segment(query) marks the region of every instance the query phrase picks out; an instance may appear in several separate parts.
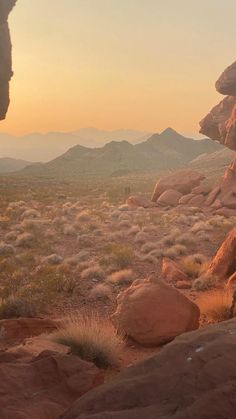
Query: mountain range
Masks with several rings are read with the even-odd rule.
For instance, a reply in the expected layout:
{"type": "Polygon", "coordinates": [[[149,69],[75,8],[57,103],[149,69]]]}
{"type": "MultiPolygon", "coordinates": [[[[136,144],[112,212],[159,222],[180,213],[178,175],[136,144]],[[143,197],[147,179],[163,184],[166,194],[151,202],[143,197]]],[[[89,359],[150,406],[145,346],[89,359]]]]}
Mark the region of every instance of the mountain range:
{"type": "Polygon", "coordinates": [[[150,137],[153,133],[125,129],[110,131],[105,131],[94,128],[85,128],[72,132],[50,132],[45,134],[37,133],[28,134],[20,137],[2,133],[0,133],[0,157],[9,157],[17,159],[21,159],[33,162],[46,162],[51,160],[66,152],[69,148],[79,144],[88,147],[100,147],[111,141],[128,141],[134,144],[144,141],[150,137]]]}
{"type": "Polygon", "coordinates": [[[80,145],[76,145],[60,156],[47,163],[40,163],[28,166],[20,172],[28,175],[51,176],[59,176],[63,177],[91,175],[110,176],[128,174],[138,172],[173,169],[178,168],[187,164],[201,155],[207,155],[223,149],[222,145],[207,139],[199,140],[194,140],[183,136],[171,128],[168,128],[160,134],[155,134],[146,140],[137,144],[132,144],[127,141],[112,141],[99,148],[90,148],[80,145]]]}

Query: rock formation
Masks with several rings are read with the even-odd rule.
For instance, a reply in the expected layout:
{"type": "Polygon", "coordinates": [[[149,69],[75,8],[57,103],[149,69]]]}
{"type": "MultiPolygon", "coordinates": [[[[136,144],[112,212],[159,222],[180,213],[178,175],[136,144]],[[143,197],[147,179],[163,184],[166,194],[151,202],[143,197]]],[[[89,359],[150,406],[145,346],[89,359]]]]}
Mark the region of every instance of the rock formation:
{"type": "Polygon", "coordinates": [[[199,326],[199,322],[200,312],[198,307],[191,301],[177,290],[160,281],[149,279],[144,280],[137,280],[127,289],[120,293],[117,300],[118,304],[116,312],[112,318],[116,326],[135,341],[146,346],[159,345],[169,342],[177,336],[187,331],[196,330],[199,326]]]}
{"type": "Polygon", "coordinates": [[[153,357],[123,372],[114,380],[90,392],[77,401],[69,411],[63,415],[62,419],[94,418],[99,419],[107,418],[112,419],[141,419],[145,418],[152,419],[231,419],[235,418],[236,404],[236,389],[235,382],[236,378],[235,359],[236,331],[236,318],[232,320],[195,331],[178,337],[159,352],[153,357]]]}
{"type": "Polygon", "coordinates": [[[0,0],[0,120],[5,119],[6,115],[9,105],[10,101],[9,94],[9,83],[11,78],[13,74],[12,69],[12,59],[11,52],[12,48],[8,23],[8,16],[15,4],[17,0],[0,0]]]}
{"type": "MultiPolygon", "coordinates": [[[[201,128],[200,132],[214,140],[218,141],[230,149],[236,151],[236,62],[235,62],[225,70],[216,83],[216,90],[220,93],[228,96],[210,111],[210,112],[200,123],[201,128]]],[[[218,209],[224,208],[225,209],[236,210],[236,158],[226,172],[224,177],[221,182],[212,192],[205,203],[218,209]]]]}

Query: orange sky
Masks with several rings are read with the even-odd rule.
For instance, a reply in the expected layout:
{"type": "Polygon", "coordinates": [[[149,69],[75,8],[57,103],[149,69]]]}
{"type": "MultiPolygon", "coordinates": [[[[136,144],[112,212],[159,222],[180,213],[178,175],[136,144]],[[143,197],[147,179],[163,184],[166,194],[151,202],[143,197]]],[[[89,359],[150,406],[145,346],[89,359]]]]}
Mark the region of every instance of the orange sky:
{"type": "Polygon", "coordinates": [[[38,131],[68,131],[88,126],[106,129],[129,128],[152,131],[160,131],[170,126],[182,132],[194,133],[198,132],[198,122],[221,97],[214,91],[214,82],[224,68],[235,60],[234,51],[236,3],[232,0],[227,0],[227,9],[223,0],[207,0],[203,3],[195,0],[19,0],[10,18],[13,46],[14,68],[15,74],[11,84],[11,106],[6,121],[0,123],[0,131],[19,134],[38,131]]]}

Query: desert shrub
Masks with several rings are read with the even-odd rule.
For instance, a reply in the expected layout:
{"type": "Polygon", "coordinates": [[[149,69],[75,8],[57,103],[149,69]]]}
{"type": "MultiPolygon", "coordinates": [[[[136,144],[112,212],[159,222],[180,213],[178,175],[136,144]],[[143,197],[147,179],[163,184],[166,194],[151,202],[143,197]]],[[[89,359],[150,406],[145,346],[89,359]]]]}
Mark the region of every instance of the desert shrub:
{"type": "Polygon", "coordinates": [[[199,231],[199,233],[198,231],[196,235],[197,239],[197,240],[202,241],[208,242],[212,240],[211,239],[210,235],[202,231],[199,231]]]}
{"type": "Polygon", "coordinates": [[[76,230],[73,225],[67,224],[65,226],[64,224],[63,230],[63,234],[69,236],[75,236],[76,234],[76,230]]]}
{"type": "Polygon", "coordinates": [[[129,246],[114,243],[107,245],[104,249],[105,255],[106,253],[109,257],[109,262],[119,269],[123,269],[129,266],[132,261],[133,261],[134,257],[134,253],[133,249],[129,246]]]}
{"type": "Polygon", "coordinates": [[[203,296],[199,300],[199,306],[202,314],[212,321],[217,322],[221,322],[229,319],[231,314],[232,298],[232,294],[227,291],[223,290],[219,290],[203,296]]]}
{"type": "Polygon", "coordinates": [[[54,254],[52,254],[48,256],[43,259],[43,262],[46,264],[54,265],[58,265],[58,264],[62,263],[63,259],[60,255],[54,254]]]}
{"type": "Polygon", "coordinates": [[[4,243],[5,242],[0,242],[0,256],[9,256],[14,255],[15,251],[15,249],[12,245],[4,243]]]}
{"type": "Polygon", "coordinates": [[[71,348],[72,353],[87,361],[92,362],[100,368],[104,368],[115,367],[119,365],[119,358],[123,342],[122,337],[117,333],[112,325],[109,321],[99,317],[100,316],[94,314],[89,316],[83,315],[79,315],[75,317],[72,317],[63,323],[60,329],[50,335],[50,339],[55,342],[68,346],[71,348]]]}
{"type": "Polygon", "coordinates": [[[134,278],[134,274],[132,270],[130,269],[125,269],[118,271],[114,272],[109,276],[107,280],[113,284],[124,285],[132,283],[132,282],[134,278]]]}
{"type": "Polygon", "coordinates": [[[126,220],[123,220],[118,223],[118,228],[124,229],[128,229],[132,226],[131,225],[130,221],[126,220]]]}
{"type": "Polygon", "coordinates": [[[103,299],[105,300],[110,298],[111,296],[111,291],[110,287],[104,284],[97,284],[97,285],[93,287],[89,294],[89,297],[93,299],[103,299]]]}
{"type": "Polygon", "coordinates": [[[92,216],[90,211],[88,211],[84,210],[86,211],[81,211],[77,216],[76,218],[77,222],[82,223],[87,223],[91,221],[92,216]]]}
{"type": "Polygon", "coordinates": [[[204,232],[210,232],[214,229],[213,228],[208,222],[200,221],[196,223],[195,223],[193,227],[191,228],[191,232],[194,233],[201,232],[199,231],[204,232]]]}
{"type": "Polygon", "coordinates": [[[40,212],[35,209],[29,209],[25,211],[22,215],[23,218],[40,218],[41,214],[40,216],[40,212]]]}
{"type": "Polygon", "coordinates": [[[15,296],[12,296],[2,301],[0,305],[0,318],[3,319],[9,318],[30,317],[36,317],[38,314],[38,309],[37,305],[33,302],[23,298],[15,296]]]}
{"type": "Polygon", "coordinates": [[[187,246],[191,246],[195,245],[196,241],[196,239],[194,235],[190,233],[185,233],[180,235],[176,238],[176,242],[177,244],[181,244],[187,246]]]}
{"type": "Polygon", "coordinates": [[[217,276],[211,275],[203,275],[193,281],[193,289],[197,291],[205,291],[210,289],[216,286],[218,281],[219,280],[217,276]]]}
{"type": "Polygon", "coordinates": [[[15,230],[16,231],[11,231],[6,234],[5,236],[5,240],[8,241],[15,241],[19,233],[19,231],[15,230]]]}
{"type": "Polygon", "coordinates": [[[141,231],[137,233],[135,237],[135,243],[139,244],[143,244],[147,242],[148,240],[148,235],[142,231],[141,231]]]}
{"type": "Polygon", "coordinates": [[[149,254],[142,256],[141,254],[140,256],[140,260],[144,262],[146,262],[152,264],[156,264],[158,261],[156,257],[150,254],[149,254]]]}
{"type": "Polygon", "coordinates": [[[170,258],[173,259],[177,258],[179,256],[183,255],[187,253],[187,249],[184,245],[176,244],[165,251],[164,254],[165,256],[170,258]]]}
{"type": "Polygon", "coordinates": [[[134,226],[133,226],[128,230],[127,234],[130,236],[135,236],[136,234],[140,232],[140,227],[136,225],[134,226]]]}
{"type": "Polygon", "coordinates": [[[97,264],[94,265],[87,268],[81,272],[81,279],[88,280],[93,279],[100,280],[104,279],[105,275],[105,274],[102,268],[97,264]]]}
{"type": "Polygon", "coordinates": [[[184,271],[187,275],[193,278],[199,277],[202,272],[207,268],[206,263],[207,261],[204,255],[198,254],[194,254],[196,255],[191,255],[183,259],[182,264],[184,271]]]}
{"type": "Polygon", "coordinates": [[[18,236],[16,240],[15,245],[21,247],[30,247],[34,241],[35,237],[30,233],[23,233],[19,235],[18,236]]]}
{"type": "Polygon", "coordinates": [[[149,253],[157,248],[157,244],[153,242],[148,242],[144,244],[141,248],[141,252],[146,254],[149,253]]]}

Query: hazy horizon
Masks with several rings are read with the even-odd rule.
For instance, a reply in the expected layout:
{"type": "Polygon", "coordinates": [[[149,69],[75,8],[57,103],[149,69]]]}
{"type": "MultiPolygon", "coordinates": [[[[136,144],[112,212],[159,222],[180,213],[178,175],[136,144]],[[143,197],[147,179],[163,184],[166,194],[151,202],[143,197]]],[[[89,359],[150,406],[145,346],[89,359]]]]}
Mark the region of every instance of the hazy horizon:
{"type": "Polygon", "coordinates": [[[223,0],[210,0],[203,6],[194,0],[166,1],[100,0],[99,6],[92,0],[40,0],[20,0],[10,16],[13,52],[14,77],[11,84],[11,104],[6,121],[1,123],[0,132],[7,132],[13,134],[23,134],[33,132],[72,131],[87,126],[95,126],[100,129],[112,130],[125,126],[130,126],[137,130],[159,132],[172,125],[177,131],[198,134],[198,122],[221,97],[214,89],[214,82],[225,67],[234,60],[234,51],[231,47],[236,31],[234,23],[236,5],[232,0],[228,0],[226,9],[223,0]],[[222,9],[225,17],[222,22],[222,9]]]}

